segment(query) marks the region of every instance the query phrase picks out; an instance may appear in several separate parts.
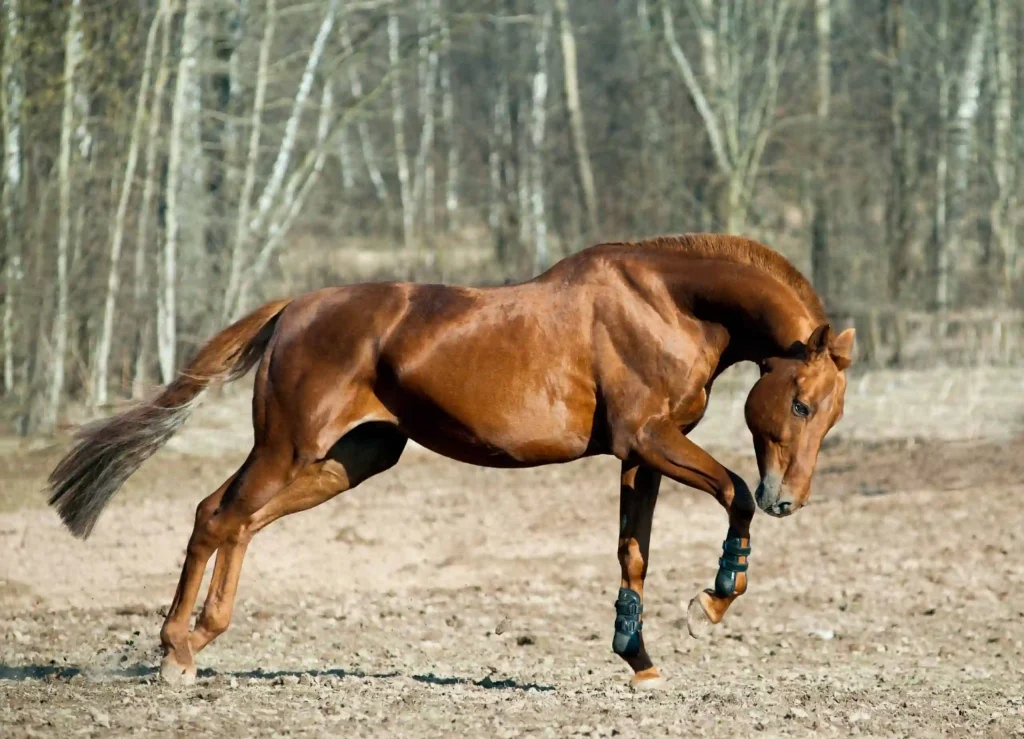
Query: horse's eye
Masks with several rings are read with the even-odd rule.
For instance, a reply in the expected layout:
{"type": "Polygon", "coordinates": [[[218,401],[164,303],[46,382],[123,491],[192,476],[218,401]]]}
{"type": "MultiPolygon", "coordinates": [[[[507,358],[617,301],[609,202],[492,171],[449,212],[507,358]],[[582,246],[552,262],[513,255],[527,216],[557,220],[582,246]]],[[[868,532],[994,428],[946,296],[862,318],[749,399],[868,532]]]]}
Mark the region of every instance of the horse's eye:
{"type": "Polygon", "coordinates": [[[810,414],[810,408],[804,403],[798,400],[794,400],[792,408],[794,414],[799,417],[804,418],[808,417],[810,414]]]}

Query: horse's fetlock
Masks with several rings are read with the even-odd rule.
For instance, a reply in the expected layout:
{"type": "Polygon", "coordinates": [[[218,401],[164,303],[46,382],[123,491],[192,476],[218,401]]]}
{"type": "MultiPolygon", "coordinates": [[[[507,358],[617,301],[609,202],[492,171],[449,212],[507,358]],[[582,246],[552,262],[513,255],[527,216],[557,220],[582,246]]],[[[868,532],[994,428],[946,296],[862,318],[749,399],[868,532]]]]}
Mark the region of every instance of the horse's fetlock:
{"type": "Polygon", "coordinates": [[[724,598],[742,594],[746,588],[746,574],[748,567],[748,558],[751,552],[748,539],[737,537],[728,537],[723,543],[723,554],[719,561],[719,568],[715,581],[715,595],[724,598]]]}

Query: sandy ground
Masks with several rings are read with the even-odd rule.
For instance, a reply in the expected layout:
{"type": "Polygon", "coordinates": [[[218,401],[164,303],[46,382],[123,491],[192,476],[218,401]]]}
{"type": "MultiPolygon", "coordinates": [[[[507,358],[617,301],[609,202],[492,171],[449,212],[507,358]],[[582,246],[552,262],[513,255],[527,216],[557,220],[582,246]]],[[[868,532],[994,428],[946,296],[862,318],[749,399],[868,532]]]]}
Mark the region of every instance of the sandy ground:
{"type": "MultiPolygon", "coordinates": [[[[750,588],[706,642],[690,638],[684,620],[688,599],[712,583],[725,527],[725,513],[708,497],[666,481],[656,515],[644,624],[649,650],[670,681],[662,693],[634,694],[627,688],[628,669],[610,650],[616,589],[617,462],[603,458],[537,470],[495,471],[461,466],[412,448],[397,469],[320,508],[282,520],[257,536],[246,559],[233,627],[199,657],[200,681],[189,689],[167,689],[156,680],[158,626],[176,582],[195,504],[244,458],[248,432],[244,393],[211,400],[174,444],[145,466],[103,518],[89,542],[75,541],[40,502],[39,489],[67,443],[0,441],[0,736],[161,734],[387,736],[949,736],[1024,736],[1024,564],[1020,556],[1024,463],[1022,375],[871,375],[851,386],[847,415],[821,456],[813,504],[787,520],[755,518],[750,588]]],[[[725,392],[714,403],[701,440],[752,481],[754,470],[736,398],[725,392]]]]}

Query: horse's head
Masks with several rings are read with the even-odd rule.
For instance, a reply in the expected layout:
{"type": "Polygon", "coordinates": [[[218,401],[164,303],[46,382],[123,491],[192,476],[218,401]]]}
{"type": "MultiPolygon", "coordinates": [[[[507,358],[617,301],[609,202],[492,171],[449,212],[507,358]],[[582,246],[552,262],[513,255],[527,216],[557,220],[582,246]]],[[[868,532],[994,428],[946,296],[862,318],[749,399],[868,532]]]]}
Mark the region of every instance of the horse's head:
{"type": "Polygon", "coordinates": [[[745,408],[747,425],[752,433],[761,481],[755,494],[757,505],[766,513],[778,517],[789,515],[804,505],[810,495],[811,480],[821,443],[827,433],[842,416],[846,386],[845,369],[851,364],[854,346],[854,329],[848,329],[833,337],[829,324],[822,324],[790,357],[772,358],[761,362],[761,376],[750,391],[745,408]]]}

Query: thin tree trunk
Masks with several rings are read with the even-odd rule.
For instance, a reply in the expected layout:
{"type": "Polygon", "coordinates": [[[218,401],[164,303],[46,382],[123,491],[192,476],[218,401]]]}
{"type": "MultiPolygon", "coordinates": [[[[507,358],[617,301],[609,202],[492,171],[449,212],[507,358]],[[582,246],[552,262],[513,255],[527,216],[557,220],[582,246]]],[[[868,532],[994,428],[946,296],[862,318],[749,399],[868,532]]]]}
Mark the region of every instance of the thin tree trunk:
{"type": "Polygon", "coordinates": [[[191,176],[183,171],[185,128],[195,124],[187,119],[192,111],[191,100],[192,88],[196,83],[192,76],[197,72],[200,35],[199,14],[200,0],[186,0],[182,31],[181,55],[178,66],[172,115],[168,161],[167,187],[166,230],[160,275],[157,336],[161,381],[165,384],[173,379],[176,369],[177,313],[176,290],[176,264],[181,221],[180,199],[183,175],[191,176]]]}
{"type": "Polygon", "coordinates": [[[94,406],[106,405],[110,354],[112,346],[115,310],[119,286],[120,257],[125,229],[125,220],[135,177],[143,129],[143,124],[155,52],[157,32],[164,19],[161,9],[157,11],[151,23],[147,39],[141,79],[128,149],[128,154],[117,211],[115,215],[103,317],[93,374],[95,383],[92,395],[94,406]]]}
{"type": "Polygon", "coordinates": [[[936,33],[937,44],[936,63],[936,73],[938,81],[938,135],[936,161],[935,205],[929,263],[933,288],[932,297],[933,309],[944,312],[949,306],[949,266],[947,238],[947,182],[948,160],[948,134],[950,83],[945,61],[949,51],[948,36],[949,0],[939,0],[939,12],[936,33]]]}
{"type": "Polygon", "coordinates": [[[3,180],[0,192],[0,214],[4,222],[4,292],[2,322],[3,344],[3,393],[9,396],[15,391],[15,357],[18,327],[15,317],[23,269],[22,264],[21,221],[25,199],[23,186],[22,111],[25,95],[24,67],[22,57],[22,18],[19,0],[7,0],[3,13],[3,56],[0,74],[0,105],[2,109],[3,157],[3,180]]]}
{"type": "Polygon", "coordinates": [[[445,196],[446,225],[449,230],[455,228],[459,201],[459,144],[455,128],[454,111],[454,96],[452,88],[452,70],[454,63],[452,49],[450,26],[443,12],[440,17],[441,27],[441,53],[443,60],[441,68],[442,116],[448,148],[447,157],[445,196]]]}
{"type": "Polygon", "coordinates": [[[75,123],[75,77],[83,52],[83,42],[81,0],[70,0],[66,35],[64,75],[64,94],[59,165],[59,219],[56,264],[57,294],[53,327],[50,385],[42,420],[44,429],[51,430],[56,427],[64,388],[66,354],[68,335],[68,257],[71,234],[71,167],[72,145],[75,123]]]}
{"type": "MultiPolygon", "coordinates": [[[[210,82],[214,92],[213,138],[218,141],[219,147],[210,153],[207,195],[212,215],[205,234],[207,256],[210,262],[210,270],[205,279],[208,284],[225,287],[231,279],[233,248],[233,230],[228,223],[233,204],[237,216],[241,177],[244,168],[240,152],[240,122],[244,114],[241,104],[241,56],[248,16],[248,0],[222,0],[221,6],[217,9],[214,21],[216,34],[213,45],[217,66],[210,82]]],[[[205,335],[216,328],[210,324],[220,325],[223,314],[223,300],[218,296],[215,307],[216,313],[209,312],[200,324],[205,335]]]]}
{"type": "Polygon", "coordinates": [[[813,215],[811,229],[811,246],[812,279],[817,292],[827,300],[830,294],[830,278],[831,268],[828,238],[829,202],[827,195],[828,174],[826,161],[829,148],[826,144],[831,97],[831,0],[815,0],[815,22],[817,41],[817,77],[818,97],[817,102],[818,134],[818,182],[814,190],[813,215]]]}
{"type": "MultiPolygon", "coordinates": [[[[395,74],[392,78],[392,119],[394,130],[396,159],[399,179],[402,216],[403,243],[407,253],[411,254],[414,248],[413,233],[414,209],[412,197],[408,157],[406,147],[404,94],[401,75],[395,74]]],[[[398,16],[393,11],[388,18],[389,60],[391,67],[397,69],[401,63],[400,52],[400,28],[398,16]]]]}
{"type": "Polygon", "coordinates": [[[576,45],[567,0],[554,0],[559,15],[564,72],[566,101],[569,113],[572,138],[577,162],[580,187],[583,195],[588,227],[591,237],[598,232],[598,216],[597,195],[588,150],[579,90],[576,45]]]}
{"type": "MultiPolygon", "coordinates": [[[[659,93],[652,84],[645,92],[644,101],[644,125],[643,148],[646,168],[653,174],[650,180],[654,193],[665,193],[667,179],[664,175],[665,169],[665,140],[664,127],[659,110],[659,93]]],[[[647,0],[637,0],[637,19],[642,43],[637,44],[638,69],[650,64],[649,57],[650,49],[656,48],[656,37],[653,29],[647,0]]],[[[656,206],[658,219],[660,224],[660,207],[656,206]]],[[[660,54],[653,57],[660,61],[660,54]]],[[[655,198],[654,202],[658,203],[661,198],[655,198]]]]}
{"type": "Polygon", "coordinates": [[[890,189],[887,207],[887,235],[889,263],[888,276],[889,298],[895,302],[899,301],[909,274],[908,254],[909,244],[909,200],[910,196],[908,151],[907,100],[908,93],[905,78],[905,68],[906,60],[902,58],[905,29],[902,11],[902,0],[884,0],[886,13],[884,21],[888,66],[890,133],[890,189]]]}
{"type": "Polygon", "coordinates": [[[960,76],[959,97],[950,126],[949,139],[951,153],[950,172],[951,189],[948,206],[949,242],[953,249],[963,251],[966,234],[965,214],[969,180],[969,164],[976,147],[977,128],[976,123],[979,107],[985,46],[989,30],[989,7],[987,2],[980,2],[975,5],[978,14],[976,24],[969,43],[966,59],[960,76]]]}
{"type": "Polygon", "coordinates": [[[544,172],[543,168],[548,84],[548,69],[547,50],[552,22],[552,11],[549,0],[538,0],[542,10],[542,18],[536,44],[537,66],[533,79],[531,135],[531,197],[534,249],[534,271],[545,271],[550,263],[547,240],[547,225],[545,209],[544,172]]]}
{"type": "Polygon", "coordinates": [[[502,149],[503,133],[502,122],[507,110],[505,87],[504,83],[499,83],[499,90],[492,107],[492,128],[488,159],[489,180],[490,186],[488,216],[488,225],[496,240],[498,257],[500,261],[501,252],[500,243],[498,239],[503,198],[501,170],[502,172],[502,149]]]}
{"type": "Polygon", "coordinates": [[[169,77],[171,16],[171,0],[161,0],[158,12],[165,20],[161,37],[160,62],[155,79],[148,125],[145,171],[141,201],[139,207],[139,217],[134,264],[133,298],[135,307],[136,335],[136,358],[132,389],[133,398],[141,398],[145,391],[146,378],[150,365],[149,353],[152,334],[152,315],[150,306],[143,307],[144,301],[149,292],[150,277],[146,265],[146,256],[151,239],[148,228],[157,181],[157,172],[159,134],[163,119],[164,94],[169,77]]]}
{"type": "Polygon", "coordinates": [[[439,31],[440,0],[421,0],[420,15],[421,20],[419,45],[420,49],[419,71],[420,87],[420,108],[422,121],[421,138],[415,169],[415,177],[413,189],[413,203],[418,212],[422,207],[422,220],[424,232],[429,240],[433,228],[434,214],[434,171],[432,153],[436,125],[435,102],[439,63],[437,47],[434,37],[439,31]]]}
{"type": "Polygon", "coordinates": [[[995,36],[995,103],[993,107],[994,130],[993,135],[993,173],[997,191],[990,210],[991,227],[998,248],[1001,265],[999,284],[1000,299],[1005,302],[1009,299],[1012,281],[1016,271],[1017,252],[1016,237],[1013,226],[1016,207],[1016,158],[1014,149],[1013,114],[1013,95],[1015,84],[1014,66],[1012,62],[1014,53],[1012,32],[1014,25],[1008,0],[994,0],[993,28],[995,36]]]}
{"type": "Polygon", "coordinates": [[[259,51],[253,109],[251,117],[250,135],[241,189],[229,267],[229,273],[221,315],[222,323],[232,317],[236,306],[241,281],[245,248],[249,232],[250,206],[255,186],[262,128],[262,120],[269,74],[269,62],[277,16],[276,0],[267,0],[265,25],[259,51]]]}
{"type": "Polygon", "coordinates": [[[433,208],[432,194],[428,197],[432,176],[431,156],[433,148],[435,128],[435,104],[439,59],[437,50],[428,35],[432,36],[436,31],[436,17],[439,13],[438,0],[431,0],[430,10],[429,32],[421,39],[422,71],[420,78],[423,86],[420,95],[423,122],[417,156],[415,162],[415,177],[412,190],[412,206],[414,215],[422,206],[424,215],[424,223],[429,225],[430,219],[429,211],[433,208]]]}
{"type": "Polygon", "coordinates": [[[276,158],[269,181],[261,194],[257,207],[257,212],[248,227],[251,234],[258,235],[264,224],[279,194],[293,154],[301,117],[312,88],[316,72],[335,21],[338,0],[329,0],[327,10],[307,60],[285,129],[285,133],[276,158]]]}
{"type": "Polygon", "coordinates": [[[265,271],[271,258],[278,248],[300,214],[307,197],[321,174],[328,152],[329,125],[333,109],[333,84],[327,79],[323,89],[314,150],[315,154],[311,169],[299,186],[297,174],[290,179],[280,205],[276,211],[276,217],[272,218],[266,241],[258,253],[242,285],[240,301],[240,311],[245,307],[249,289],[265,271]]]}
{"type": "Polygon", "coordinates": [[[338,153],[343,192],[350,194],[354,188],[355,184],[353,162],[352,158],[349,138],[347,129],[342,129],[338,134],[338,153]]]}
{"type": "MultiPolygon", "coordinates": [[[[359,138],[364,162],[376,195],[379,201],[386,204],[389,200],[387,186],[379,167],[369,127],[364,117],[360,116],[356,124],[356,128],[359,138]]],[[[353,99],[353,105],[358,105],[364,94],[363,87],[358,73],[353,64],[348,65],[348,76],[353,99]]],[[[350,58],[353,54],[353,50],[346,26],[343,20],[340,24],[340,35],[344,52],[350,58]]]]}

